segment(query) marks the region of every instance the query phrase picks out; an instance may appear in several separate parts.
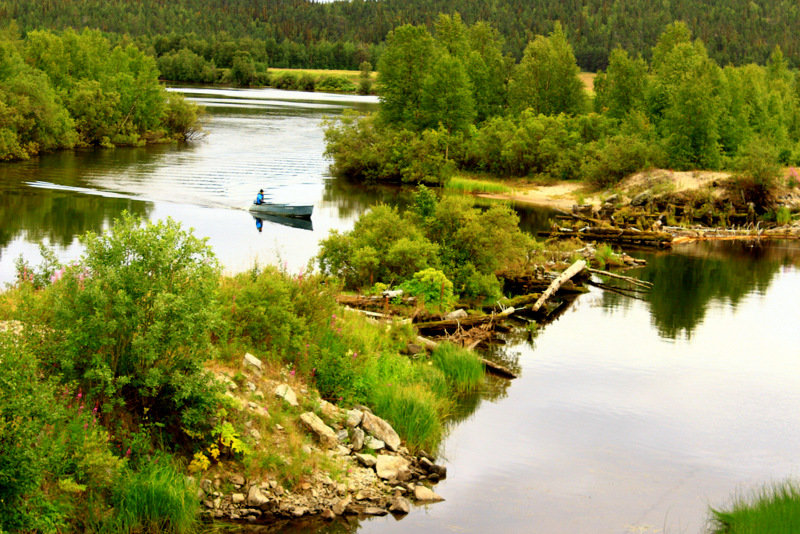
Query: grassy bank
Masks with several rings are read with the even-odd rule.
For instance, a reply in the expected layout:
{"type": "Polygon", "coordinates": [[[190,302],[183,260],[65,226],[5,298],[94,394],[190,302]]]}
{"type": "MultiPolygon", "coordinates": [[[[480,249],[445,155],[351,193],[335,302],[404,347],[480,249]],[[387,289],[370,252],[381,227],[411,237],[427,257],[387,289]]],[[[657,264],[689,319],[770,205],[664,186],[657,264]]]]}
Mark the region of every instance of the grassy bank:
{"type": "Polygon", "coordinates": [[[751,498],[738,500],[727,510],[712,510],[712,530],[714,534],[791,534],[800,532],[800,488],[795,482],[789,482],[765,488],[751,498]]]}
{"type": "Polygon", "coordinates": [[[173,222],[146,223],[125,215],[104,235],[84,235],[85,255],[76,263],[62,266],[51,251],[43,250],[44,263],[35,267],[20,261],[17,282],[0,295],[0,443],[19,444],[0,455],[0,530],[50,532],[83,531],[139,532],[143,531],[192,532],[198,514],[197,485],[184,477],[190,471],[198,479],[232,470],[253,478],[276,480],[289,490],[321,473],[343,482],[348,475],[324,453],[308,449],[311,438],[297,420],[303,411],[319,411],[320,398],[346,408],[362,403],[392,424],[409,448],[435,451],[443,435],[443,424],[459,394],[477,388],[483,375],[476,355],[445,344],[431,356],[402,354],[415,335],[411,326],[398,323],[379,325],[336,305],[337,281],[316,275],[287,273],[274,267],[254,268],[237,276],[223,277],[209,247],[173,222]],[[270,392],[281,382],[302,393],[299,407],[289,406],[270,392]],[[242,373],[242,356],[247,351],[264,362],[259,376],[242,373]]]}

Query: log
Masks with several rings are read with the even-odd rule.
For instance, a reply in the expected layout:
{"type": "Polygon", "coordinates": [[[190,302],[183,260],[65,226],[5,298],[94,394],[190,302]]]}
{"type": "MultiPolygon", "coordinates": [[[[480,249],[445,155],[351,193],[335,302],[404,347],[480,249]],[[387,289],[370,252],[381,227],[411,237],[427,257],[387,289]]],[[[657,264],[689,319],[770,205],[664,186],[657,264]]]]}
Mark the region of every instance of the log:
{"type": "Polygon", "coordinates": [[[550,285],[541,295],[531,308],[531,312],[537,312],[541,307],[559,288],[564,282],[570,279],[582,271],[586,266],[586,262],[583,260],[578,260],[554,280],[552,281],[550,285]]]}
{"type": "Polygon", "coordinates": [[[640,287],[643,287],[649,289],[653,287],[652,283],[634,278],[594,268],[586,267],[586,270],[591,273],[600,275],[624,281],[640,287]]]}

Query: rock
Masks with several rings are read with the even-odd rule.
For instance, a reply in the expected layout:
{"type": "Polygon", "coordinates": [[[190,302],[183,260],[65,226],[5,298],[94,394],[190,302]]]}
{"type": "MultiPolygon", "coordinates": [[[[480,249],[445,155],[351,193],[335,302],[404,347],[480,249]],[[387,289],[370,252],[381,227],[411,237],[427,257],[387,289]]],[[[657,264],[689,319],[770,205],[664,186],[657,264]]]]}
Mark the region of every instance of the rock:
{"type": "Polygon", "coordinates": [[[299,417],[301,421],[311,432],[315,434],[320,443],[328,447],[333,447],[337,445],[338,441],[336,433],[320,419],[317,415],[312,412],[306,412],[299,417]]]}
{"type": "Polygon", "coordinates": [[[447,477],[447,468],[444,466],[436,464],[434,464],[431,469],[431,473],[436,475],[440,478],[443,479],[447,477]]]}
{"type": "Polygon", "coordinates": [[[323,520],[329,521],[335,519],[336,515],[331,509],[325,509],[320,515],[323,520]]]}
{"type": "Polygon", "coordinates": [[[466,318],[469,314],[463,309],[459,309],[451,312],[446,315],[445,318],[447,320],[454,320],[466,318]]]}
{"type": "Polygon", "coordinates": [[[392,500],[390,506],[389,511],[396,514],[408,514],[410,511],[411,505],[407,498],[396,496],[392,500]]]}
{"type": "Polygon", "coordinates": [[[364,413],[363,421],[361,425],[363,429],[376,438],[384,442],[391,451],[397,451],[401,444],[401,439],[388,422],[370,413],[364,413]]]}
{"type": "Polygon", "coordinates": [[[366,436],[365,438],[364,445],[368,448],[374,450],[380,450],[385,447],[385,443],[382,441],[377,439],[372,436],[366,436]]]}
{"type": "Polygon", "coordinates": [[[292,516],[297,517],[301,517],[307,514],[308,513],[308,509],[306,507],[298,506],[297,507],[293,507],[291,511],[292,516]]]}
{"type": "Polygon", "coordinates": [[[209,493],[213,491],[213,487],[212,482],[210,479],[202,479],[200,485],[201,489],[206,493],[209,493]]]}
{"type": "Polygon", "coordinates": [[[228,477],[229,482],[233,484],[238,486],[242,486],[244,485],[246,481],[244,477],[242,475],[238,474],[234,474],[228,477]]]}
{"type": "Polygon", "coordinates": [[[252,392],[255,392],[257,388],[253,382],[248,381],[246,384],[247,388],[252,392]]]}
{"type": "Polygon", "coordinates": [[[253,428],[252,427],[249,431],[250,436],[257,442],[261,441],[262,437],[260,433],[257,429],[253,428]]]}
{"type": "Polygon", "coordinates": [[[213,501],[213,505],[215,509],[221,508],[220,507],[222,501],[221,497],[216,497],[213,501]]]}
{"type": "Polygon", "coordinates": [[[234,504],[240,504],[246,501],[246,496],[242,493],[233,493],[231,496],[231,502],[234,504]]]}
{"type": "Polygon", "coordinates": [[[319,402],[320,411],[321,411],[324,417],[330,421],[338,421],[341,416],[339,408],[324,399],[320,399],[319,402]]]}
{"type": "Polygon", "coordinates": [[[631,200],[630,205],[635,207],[644,205],[651,201],[653,197],[652,192],[646,191],[637,195],[631,200]]]}
{"type": "Polygon", "coordinates": [[[365,435],[364,431],[360,428],[354,428],[352,432],[351,441],[352,448],[356,451],[360,451],[364,445],[365,435]]]}
{"type": "Polygon", "coordinates": [[[372,506],[368,506],[363,509],[363,513],[366,515],[377,516],[383,516],[388,514],[387,510],[379,507],[372,506]]]}
{"type": "Polygon", "coordinates": [[[343,429],[336,432],[336,434],[337,440],[341,443],[346,443],[348,439],[348,434],[346,430],[343,429]]]}
{"type": "Polygon", "coordinates": [[[351,503],[351,498],[352,497],[348,496],[342,499],[341,499],[334,504],[331,510],[334,514],[338,516],[343,515],[347,508],[351,503]]]}
{"type": "Polygon", "coordinates": [[[402,477],[401,473],[405,472],[405,476],[407,477],[409,472],[409,461],[400,456],[393,456],[385,454],[382,454],[377,457],[375,469],[378,477],[387,480],[398,479],[402,477]]]}
{"type": "Polygon", "coordinates": [[[419,465],[427,472],[431,472],[433,468],[434,464],[434,463],[427,458],[423,457],[419,459],[419,465]]]}
{"type": "Polygon", "coordinates": [[[425,350],[423,347],[417,344],[413,343],[408,343],[403,352],[409,355],[416,355],[421,353],[425,350]]]}
{"type": "Polygon", "coordinates": [[[299,405],[298,403],[296,394],[288,384],[281,384],[276,387],[274,391],[275,395],[281,398],[291,406],[296,407],[299,405]]]}
{"type": "Polygon", "coordinates": [[[613,194],[604,200],[606,204],[610,204],[612,205],[619,201],[619,197],[617,194],[613,194]]]}
{"type": "Polygon", "coordinates": [[[203,504],[206,508],[212,509],[214,508],[214,504],[212,500],[205,500],[204,499],[203,504]]]}
{"type": "Polygon", "coordinates": [[[354,428],[360,425],[362,421],[363,417],[363,412],[354,408],[353,410],[348,410],[346,423],[348,427],[354,428]]]}
{"type": "Polygon", "coordinates": [[[354,455],[360,463],[366,467],[370,468],[374,467],[377,463],[377,459],[375,456],[367,454],[362,454],[358,453],[354,455]]]}
{"type": "Polygon", "coordinates": [[[263,367],[262,361],[251,354],[247,352],[244,356],[242,364],[245,369],[249,367],[260,372],[262,371],[263,367]]]}
{"type": "Polygon", "coordinates": [[[414,496],[416,500],[423,502],[439,502],[444,501],[444,498],[434,492],[430,489],[421,485],[419,485],[414,488],[414,496]]]}
{"type": "Polygon", "coordinates": [[[268,498],[265,496],[263,494],[257,485],[252,485],[248,491],[247,500],[247,505],[250,507],[259,507],[264,504],[268,503],[268,498]]]}

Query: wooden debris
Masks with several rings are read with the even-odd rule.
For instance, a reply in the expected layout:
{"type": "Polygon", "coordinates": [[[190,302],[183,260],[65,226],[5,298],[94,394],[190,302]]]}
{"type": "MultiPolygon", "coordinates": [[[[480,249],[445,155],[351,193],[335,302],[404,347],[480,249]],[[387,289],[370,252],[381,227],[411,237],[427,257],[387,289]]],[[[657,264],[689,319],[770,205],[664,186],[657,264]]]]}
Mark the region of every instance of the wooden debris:
{"type": "Polygon", "coordinates": [[[643,231],[633,228],[587,226],[578,230],[563,228],[547,232],[539,232],[543,236],[562,239],[571,238],[577,238],[583,241],[601,241],[609,243],[664,247],[672,246],[673,237],[670,233],[657,231],[643,231]]]}
{"type": "MultiPolygon", "coordinates": [[[[519,376],[512,371],[501,365],[482,357],[480,359],[484,366],[487,372],[504,378],[513,379],[517,378],[519,376]]],[[[417,335],[416,341],[431,351],[435,350],[439,344],[434,341],[417,335]]]]}
{"type": "Polygon", "coordinates": [[[583,260],[578,260],[551,282],[550,286],[544,291],[530,309],[534,313],[538,311],[541,307],[561,286],[564,282],[570,279],[582,271],[586,266],[586,262],[583,260]]]}
{"type": "Polygon", "coordinates": [[[649,289],[653,287],[652,283],[634,278],[594,268],[586,267],[586,270],[591,273],[608,277],[624,281],[636,286],[643,287],[649,289]]]}

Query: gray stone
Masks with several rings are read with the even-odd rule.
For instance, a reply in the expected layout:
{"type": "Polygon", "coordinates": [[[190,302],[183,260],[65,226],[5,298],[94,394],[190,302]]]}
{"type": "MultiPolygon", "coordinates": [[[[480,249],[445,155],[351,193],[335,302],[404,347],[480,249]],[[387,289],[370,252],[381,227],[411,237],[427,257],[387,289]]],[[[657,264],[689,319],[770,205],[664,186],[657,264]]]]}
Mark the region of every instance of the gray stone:
{"type": "Polygon", "coordinates": [[[348,434],[346,430],[343,429],[336,432],[336,434],[337,438],[340,443],[344,443],[347,442],[348,438],[348,434]]]}
{"type": "Polygon", "coordinates": [[[411,505],[408,499],[400,496],[395,496],[392,500],[390,506],[389,511],[396,514],[408,514],[410,511],[411,505]]]}
{"type": "Polygon", "coordinates": [[[430,489],[421,485],[419,485],[414,488],[414,496],[416,500],[423,502],[439,502],[444,501],[444,498],[434,492],[430,489]]]}
{"type": "Polygon", "coordinates": [[[245,369],[249,367],[260,372],[262,371],[263,367],[262,361],[251,354],[247,352],[244,356],[242,364],[245,369]]]}
{"type": "Polygon", "coordinates": [[[206,508],[212,509],[214,508],[214,504],[212,500],[205,500],[204,499],[203,504],[206,508]]]}
{"type": "Polygon", "coordinates": [[[364,413],[362,424],[362,428],[370,434],[385,443],[387,448],[393,451],[397,451],[401,444],[401,441],[399,436],[388,422],[370,413],[364,413]]]}
{"type": "Polygon", "coordinates": [[[323,416],[330,421],[337,421],[341,416],[339,408],[324,399],[319,399],[319,406],[323,416]]]}
{"type": "Polygon", "coordinates": [[[321,518],[327,521],[329,521],[335,519],[336,515],[331,509],[326,509],[320,514],[321,518]]]}
{"type": "Polygon", "coordinates": [[[356,409],[347,411],[347,419],[346,423],[348,427],[354,428],[361,424],[363,417],[363,412],[356,409]]]}
{"type": "Polygon", "coordinates": [[[366,436],[365,438],[364,445],[368,448],[374,450],[380,450],[385,447],[385,443],[382,441],[377,439],[372,436],[366,436]]]}
{"type": "Polygon", "coordinates": [[[366,515],[377,516],[383,516],[388,514],[387,510],[383,508],[378,507],[374,506],[368,506],[363,509],[363,513],[366,515]]]}
{"type": "Polygon", "coordinates": [[[206,493],[209,493],[213,491],[212,481],[209,479],[202,479],[200,485],[201,489],[206,493]]]}
{"type": "Polygon", "coordinates": [[[257,442],[261,441],[262,437],[260,433],[257,429],[253,428],[252,427],[249,431],[250,436],[257,442]]]}
{"type": "Polygon", "coordinates": [[[296,407],[299,405],[298,403],[296,394],[288,384],[281,384],[276,387],[274,391],[275,395],[281,398],[291,406],[296,407]]]}
{"type": "Polygon", "coordinates": [[[365,435],[364,431],[360,428],[354,428],[352,432],[351,439],[351,444],[354,451],[360,451],[364,447],[365,435]]]}
{"type": "Polygon", "coordinates": [[[390,480],[402,478],[401,473],[406,473],[406,478],[409,471],[409,462],[405,458],[398,456],[393,456],[385,454],[382,454],[377,457],[375,469],[378,477],[386,480],[390,480]]]}
{"type": "Polygon", "coordinates": [[[375,456],[368,454],[362,454],[358,453],[354,455],[358,461],[364,466],[369,468],[374,467],[377,463],[377,459],[375,456]]]}
{"type": "Polygon", "coordinates": [[[240,474],[234,474],[228,477],[229,482],[235,485],[241,486],[245,484],[246,481],[244,477],[240,474]]]}
{"type": "Polygon", "coordinates": [[[251,507],[259,507],[264,504],[268,503],[268,498],[265,496],[263,494],[257,485],[252,485],[248,491],[247,500],[247,505],[251,507]]]}
{"type": "Polygon", "coordinates": [[[469,314],[463,309],[459,309],[451,312],[446,315],[445,318],[447,320],[454,320],[466,318],[469,314]]]}
{"type": "Polygon", "coordinates": [[[322,445],[329,447],[333,447],[337,445],[338,441],[336,433],[320,419],[317,415],[312,412],[306,412],[300,416],[301,422],[315,435],[322,445]]]}
{"type": "Polygon", "coordinates": [[[434,464],[434,463],[427,458],[423,457],[421,457],[419,461],[419,465],[427,472],[431,472],[433,468],[434,464]]]}
{"type": "Polygon", "coordinates": [[[246,500],[246,496],[242,493],[233,493],[231,496],[231,501],[234,505],[243,503],[246,500]]]}

